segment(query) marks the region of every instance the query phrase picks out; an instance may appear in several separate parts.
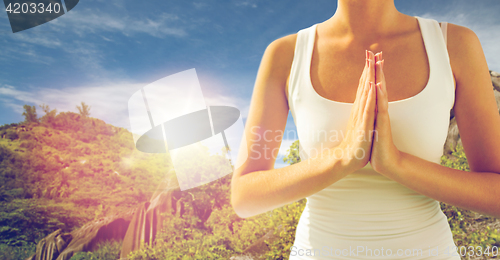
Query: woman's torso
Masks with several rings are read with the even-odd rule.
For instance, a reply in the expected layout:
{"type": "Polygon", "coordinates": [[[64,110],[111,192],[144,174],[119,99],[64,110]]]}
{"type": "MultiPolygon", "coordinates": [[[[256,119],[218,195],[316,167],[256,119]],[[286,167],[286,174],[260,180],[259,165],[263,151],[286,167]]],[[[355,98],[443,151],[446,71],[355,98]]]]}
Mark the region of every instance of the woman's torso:
{"type": "MultiPolygon", "coordinates": [[[[392,249],[393,256],[378,256],[382,259],[402,259],[406,258],[421,259],[460,259],[445,254],[445,247],[454,247],[453,241],[445,215],[441,212],[438,202],[411,190],[377,173],[368,165],[362,169],[349,175],[319,192],[308,197],[306,206],[297,227],[295,244],[295,256],[292,252],[289,259],[375,259],[375,255],[367,256],[360,252],[353,256],[351,251],[346,255],[325,252],[313,258],[298,255],[300,250],[328,248],[341,250],[361,246],[367,249],[392,249]],[[417,250],[417,256],[396,256],[396,250],[406,248],[417,250]],[[429,256],[436,247],[440,247],[438,256],[429,256]],[[423,255],[418,255],[420,249],[423,255]]],[[[454,102],[454,83],[446,47],[437,21],[417,17],[419,26],[417,33],[411,32],[398,43],[382,43],[380,47],[384,51],[385,67],[389,100],[389,112],[394,144],[400,150],[439,164],[447,134],[450,110],[454,102]]],[[[360,48],[360,55],[348,54],[352,49],[329,50],[339,44],[332,40],[316,41],[316,25],[299,32],[289,79],[288,94],[289,106],[295,122],[300,143],[299,152],[302,160],[318,155],[322,149],[334,147],[341,142],[364,63],[364,50],[360,48]]]]}

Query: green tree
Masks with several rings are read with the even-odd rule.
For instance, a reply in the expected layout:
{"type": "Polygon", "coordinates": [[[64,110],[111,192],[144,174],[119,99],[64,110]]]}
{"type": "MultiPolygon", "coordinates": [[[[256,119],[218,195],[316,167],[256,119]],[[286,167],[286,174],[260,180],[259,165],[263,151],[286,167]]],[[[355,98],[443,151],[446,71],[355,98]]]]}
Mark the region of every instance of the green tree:
{"type": "Polygon", "coordinates": [[[283,161],[290,164],[291,165],[297,163],[301,161],[299,154],[299,140],[295,140],[287,151],[288,153],[283,159],[283,161]]]}
{"type": "Polygon", "coordinates": [[[37,117],[36,108],[35,106],[30,106],[26,104],[23,107],[25,111],[21,114],[25,117],[25,121],[23,122],[28,123],[37,122],[39,121],[37,117]]]}
{"type": "Polygon", "coordinates": [[[90,107],[87,105],[82,101],[81,104],[81,106],[77,106],[77,108],[79,111],[80,115],[82,115],[84,117],[88,117],[90,115],[90,111],[89,113],[91,107],[90,107]]]}
{"type": "Polygon", "coordinates": [[[51,124],[54,122],[56,114],[57,114],[57,110],[55,109],[51,110],[48,105],[44,104],[40,105],[39,105],[41,109],[45,112],[45,116],[42,117],[41,120],[44,123],[51,124]]]}

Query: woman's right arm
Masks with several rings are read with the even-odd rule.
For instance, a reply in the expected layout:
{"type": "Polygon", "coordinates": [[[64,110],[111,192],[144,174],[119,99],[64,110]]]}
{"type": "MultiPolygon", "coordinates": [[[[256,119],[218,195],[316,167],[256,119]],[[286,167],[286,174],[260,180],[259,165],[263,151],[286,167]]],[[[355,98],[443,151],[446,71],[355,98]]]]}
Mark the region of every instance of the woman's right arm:
{"type": "Polygon", "coordinates": [[[234,171],[231,183],[231,203],[238,216],[245,218],[260,214],[299,200],[315,193],[327,187],[350,173],[366,165],[369,160],[369,152],[371,148],[371,142],[357,141],[354,135],[349,134],[349,130],[373,130],[375,103],[375,91],[370,91],[369,81],[374,81],[374,71],[369,69],[368,61],[366,62],[350,120],[346,137],[338,147],[323,150],[317,156],[283,168],[274,169],[274,165],[285,127],[289,109],[285,90],[294,54],[296,35],[289,35],[272,42],[265,51],[258,71],[245,128],[246,147],[241,145],[240,149],[247,149],[248,157],[244,163],[234,171]],[[341,155],[346,149],[360,147],[368,151],[366,158],[359,160],[341,155]]]}

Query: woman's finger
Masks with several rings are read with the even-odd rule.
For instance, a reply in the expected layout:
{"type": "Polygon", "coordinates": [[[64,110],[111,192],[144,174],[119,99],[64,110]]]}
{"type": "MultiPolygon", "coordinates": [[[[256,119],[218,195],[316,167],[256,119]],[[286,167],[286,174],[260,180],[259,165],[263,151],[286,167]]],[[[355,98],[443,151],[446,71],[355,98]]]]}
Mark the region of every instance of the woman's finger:
{"type": "Polygon", "coordinates": [[[360,105],[358,108],[358,114],[363,114],[366,105],[366,101],[368,97],[369,86],[370,86],[369,82],[371,82],[375,83],[375,61],[374,63],[375,55],[370,51],[368,51],[369,55],[369,66],[366,80],[367,84],[366,84],[361,96],[360,105]]]}
{"type": "Polygon", "coordinates": [[[375,55],[375,62],[379,61],[383,59],[382,56],[382,52],[383,51],[379,52],[376,54],[375,55]]]}
{"type": "Polygon", "coordinates": [[[361,97],[366,87],[366,78],[368,73],[369,65],[369,55],[368,51],[365,51],[365,66],[359,82],[356,94],[356,97],[352,106],[351,110],[351,114],[352,114],[351,118],[356,122],[362,117],[359,113],[360,109],[361,97]]]}
{"type": "Polygon", "coordinates": [[[377,74],[380,78],[380,80],[377,84],[377,106],[378,114],[384,114],[388,112],[388,98],[385,79],[383,72],[383,66],[384,60],[377,62],[377,74]]]}
{"type": "MultiPolygon", "coordinates": [[[[373,130],[374,126],[375,116],[376,102],[376,98],[377,90],[375,84],[371,81],[368,97],[367,103],[364,110],[363,119],[365,122],[368,130],[373,130]]],[[[369,134],[369,132],[367,133],[364,134],[369,134]]]]}
{"type": "Polygon", "coordinates": [[[372,53],[374,52],[368,51],[370,56],[369,58],[371,62],[370,64],[369,71],[368,69],[367,81],[370,81],[375,82],[375,72],[376,74],[375,67],[375,54],[372,53]]]}
{"type": "Polygon", "coordinates": [[[354,102],[353,109],[354,111],[358,111],[358,107],[357,105],[359,102],[360,97],[364,89],[366,82],[366,77],[368,72],[369,64],[369,56],[368,51],[365,51],[365,66],[361,75],[356,93],[356,97],[354,102]]]}
{"type": "Polygon", "coordinates": [[[376,83],[383,83],[385,86],[385,76],[383,70],[383,66],[384,60],[381,60],[376,63],[376,83]]]}
{"type": "MultiPolygon", "coordinates": [[[[375,64],[376,64],[380,61],[382,60],[382,52],[378,52],[380,53],[375,54],[375,64]]],[[[377,74],[381,72],[378,72],[377,69],[377,65],[375,65],[375,71],[376,69],[375,76],[375,83],[381,82],[380,81],[380,75],[377,74]]]]}

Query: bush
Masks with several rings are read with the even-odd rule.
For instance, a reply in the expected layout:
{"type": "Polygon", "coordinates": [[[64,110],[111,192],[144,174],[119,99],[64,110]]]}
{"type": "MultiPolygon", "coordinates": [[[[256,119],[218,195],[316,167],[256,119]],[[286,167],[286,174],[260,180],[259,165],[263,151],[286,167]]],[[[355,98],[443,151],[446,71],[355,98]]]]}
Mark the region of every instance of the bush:
{"type": "Polygon", "coordinates": [[[4,244],[0,244],[0,259],[5,260],[12,260],[25,259],[29,257],[35,253],[35,247],[37,247],[33,244],[31,245],[19,246],[11,246],[4,244]]]}
{"type": "Polygon", "coordinates": [[[274,234],[279,238],[270,242],[266,241],[266,243],[270,249],[265,255],[267,259],[289,259],[290,249],[293,245],[295,238],[296,229],[299,220],[306,204],[306,199],[302,199],[302,200],[292,203],[280,208],[273,210],[271,214],[271,223],[270,227],[274,227],[275,229],[274,234]],[[282,229],[278,228],[280,225],[282,229]]]}
{"type": "Polygon", "coordinates": [[[451,168],[460,170],[465,171],[470,171],[470,170],[466,156],[462,145],[457,145],[457,147],[453,150],[452,151],[452,155],[457,159],[448,159],[444,154],[441,158],[441,165],[451,168]]]}
{"type": "Polygon", "coordinates": [[[115,260],[120,258],[120,253],[123,240],[117,241],[112,240],[110,241],[105,241],[98,244],[98,249],[92,252],[80,252],[74,255],[69,260],[98,260],[96,259],[103,260],[115,260]]]}
{"type": "Polygon", "coordinates": [[[32,132],[28,132],[24,131],[19,134],[19,139],[22,140],[27,140],[34,139],[31,137],[33,137],[31,133],[32,132]]]}
{"type": "Polygon", "coordinates": [[[6,131],[6,138],[10,139],[11,141],[15,140],[19,138],[19,136],[16,131],[10,129],[6,131]]]}
{"type": "Polygon", "coordinates": [[[22,246],[28,246],[36,243],[41,239],[56,230],[60,228],[65,232],[71,231],[71,229],[79,224],[78,219],[70,215],[67,205],[54,204],[50,201],[46,201],[31,199],[15,199],[9,202],[0,202],[0,243],[15,247],[22,246]]]}

